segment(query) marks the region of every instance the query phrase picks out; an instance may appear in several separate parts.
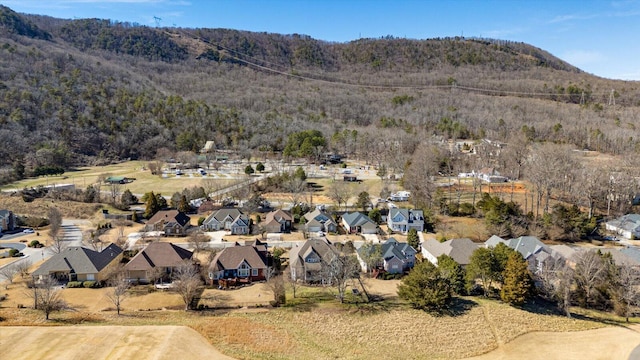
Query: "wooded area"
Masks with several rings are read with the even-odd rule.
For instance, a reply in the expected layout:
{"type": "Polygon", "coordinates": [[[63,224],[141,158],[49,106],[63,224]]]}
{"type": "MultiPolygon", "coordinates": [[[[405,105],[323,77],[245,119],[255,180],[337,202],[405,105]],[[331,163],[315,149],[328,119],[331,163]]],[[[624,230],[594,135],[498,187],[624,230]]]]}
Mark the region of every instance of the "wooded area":
{"type": "Polygon", "coordinates": [[[453,172],[452,155],[446,140],[468,139],[473,142],[485,138],[510,144],[505,151],[514,153],[510,163],[490,163],[516,179],[527,175],[523,160],[528,150],[543,142],[631,157],[640,150],[637,127],[640,110],[640,84],[602,79],[583,72],[540,49],[526,44],[490,39],[449,38],[425,40],[392,38],[362,39],[346,43],[329,43],[301,35],[283,35],[220,29],[154,28],[94,19],[65,20],[16,13],[5,7],[0,7],[0,31],[0,178],[5,182],[55,166],[69,167],[90,164],[101,164],[124,159],[146,159],[178,151],[198,151],[207,140],[214,140],[217,148],[235,150],[247,157],[253,152],[283,152],[291,134],[306,130],[318,130],[328,140],[313,152],[330,151],[357,158],[411,175],[411,166],[426,153],[444,167],[453,172]]]}

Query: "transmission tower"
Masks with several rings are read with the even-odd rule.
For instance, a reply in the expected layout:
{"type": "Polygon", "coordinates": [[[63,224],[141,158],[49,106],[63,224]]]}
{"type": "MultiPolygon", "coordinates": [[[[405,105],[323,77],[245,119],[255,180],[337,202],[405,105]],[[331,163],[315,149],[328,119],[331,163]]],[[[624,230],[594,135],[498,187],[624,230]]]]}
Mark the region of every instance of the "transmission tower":
{"type": "Polygon", "coordinates": [[[155,16],[152,18],[154,18],[156,27],[159,27],[160,25],[160,21],[163,20],[159,17],[155,16]]]}
{"type": "Polygon", "coordinates": [[[610,93],[608,105],[611,106],[615,107],[615,91],[613,88],[610,93]]]}

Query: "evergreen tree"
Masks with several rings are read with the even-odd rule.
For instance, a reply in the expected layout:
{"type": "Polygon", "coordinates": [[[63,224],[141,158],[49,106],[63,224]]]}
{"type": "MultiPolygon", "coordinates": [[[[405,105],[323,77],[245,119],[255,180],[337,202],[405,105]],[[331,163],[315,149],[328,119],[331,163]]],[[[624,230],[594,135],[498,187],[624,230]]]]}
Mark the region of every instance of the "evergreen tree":
{"type": "Polygon", "coordinates": [[[191,207],[188,202],[185,195],[182,195],[178,206],[178,211],[182,212],[187,213],[191,211],[191,207]]]}
{"type": "Polygon", "coordinates": [[[398,288],[398,293],[399,297],[408,301],[414,308],[429,311],[435,311],[439,312],[445,309],[450,303],[452,299],[452,288],[448,279],[444,277],[434,265],[427,261],[423,261],[415,266],[413,270],[404,278],[398,288]]]}
{"type": "Polygon", "coordinates": [[[369,193],[365,191],[361,191],[358,195],[356,206],[364,211],[370,206],[371,202],[369,193]]]}
{"type": "Polygon", "coordinates": [[[264,163],[260,162],[256,165],[256,171],[261,172],[263,172],[265,169],[264,163]]]}
{"type": "Polygon", "coordinates": [[[523,304],[530,297],[532,290],[532,278],[527,266],[526,262],[523,258],[520,253],[514,252],[509,255],[503,274],[504,282],[501,289],[500,296],[502,301],[512,305],[519,306],[523,304]]]}
{"type": "Polygon", "coordinates": [[[296,178],[304,181],[308,178],[307,177],[306,173],[303,168],[299,166],[300,167],[297,167],[293,175],[295,179],[296,178]]]}
{"type": "Polygon", "coordinates": [[[250,175],[254,173],[255,171],[251,165],[247,165],[244,170],[244,171],[246,175],[250,175]]]}
{"type": "Polygon", "coordinates": [[[407,243],[415,249],[418,250],[420,243],[419,237],[416,229],[415,228],[411,228],[408,232],[407,237],[407,243]]]}
{"type": "Polygon", "coordinates": [[[491,249],[481,247],[477,249],[472,253],[469,264],[466,269],[466,274],[468,286],[471,288],[474,286],[477,279],[481,280],[484,296],[488,296],[492,285],[492,281],[495,277],[495,259],[492,253],[491,249]]]}
{"type": "Polygon", "coordinates": [[[146,202],[146,206],[144,216],[146,219],[151,218],[154,214],[160,210],[157,197],[153,192],[145,193],[146,202]]]}
{"type": "Polygon", "coordinates": [[[462,295],[466,294],[465,287],[465,272],[461,265],[457,263],[454,259],[447,255],[443,254],[437,258],[438,267],[443,277],[447,278],[451,284],[452,288],[455,294],[462,295]]]}
{"type": "Polygon", "coordinates": [[[125,206],[129,206],[138,202],[138,200],[136,196],[132,194],[132,192],[128,189],[127,189],[122,193],[121,198],[121,203],[125,206]]]}
{"type": "Polygon", "coordinates": [[[373,209],[368,212],[368,217],[372,220],[378,224],[382,221],[380,210],[376,208],[373,209]]]}

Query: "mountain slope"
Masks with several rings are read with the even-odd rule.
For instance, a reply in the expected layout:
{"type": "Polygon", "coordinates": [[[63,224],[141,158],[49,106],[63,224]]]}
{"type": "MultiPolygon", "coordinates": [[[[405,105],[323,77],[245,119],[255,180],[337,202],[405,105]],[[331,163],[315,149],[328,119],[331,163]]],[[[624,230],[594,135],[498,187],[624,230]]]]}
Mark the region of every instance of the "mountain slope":
{"type": "Polygon", "coordinates": [[[606,80],[589,75],[531,45],[494,40],[451,38],[424,40],[392,39],[363,39],[347,43],[330,43],[299,35],[281,35],[221,29],[157,29],[94,19],[66,20],[15,13],[2,7],[2,27],[0,43],[0,165],[24,164],[27,170],[53,163],[65,166],[127,158],[152,158],[162,147],[174,151],[196,151],[208,140],[215,140],[217,146],[247,153],[255,149],[282,151],[289,133],[305,129],[320,129],[330,140],[330,149],[373,159],[391,159],[400,164],[421,143],[433,136],[487,138],[507,141],[515,134],[525,134],[532,139],[571,143],[578,147],[620,153],[640,148],[637,132],[640,87],[638,83],[606,80]]]}

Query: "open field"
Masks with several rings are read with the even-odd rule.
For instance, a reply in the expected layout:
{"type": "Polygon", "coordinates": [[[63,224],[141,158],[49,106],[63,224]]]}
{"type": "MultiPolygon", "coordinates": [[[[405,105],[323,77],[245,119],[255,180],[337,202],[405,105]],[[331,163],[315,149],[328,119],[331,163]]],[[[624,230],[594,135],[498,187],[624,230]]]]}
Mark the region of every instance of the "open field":
{"type": "Polygon", "coordinates": [[[533,360],[577,360],[590,359],[594,360],[623,359],[631,359],[630,354],[635,347],[640,345],[640,329],[635,326],[631,328],[621,327],[610,327],[586,331],[558,333],[546,332],[534,332],[523,335],[502,346],[497,349],[486,354],[468,359],[469,360],[518,360],[522,359],[533,360]]]}
{"type": "MultiPolygon", "coordinates": [[[[119,334],[114,342],[105,342],[96,352],[98,358],[108,359],[111,354],[121,354],[123,343],[132,344],[125,357],[140,350],[136,335],[138,330],[129,326],[169,325],[157,328],[176,332],[177,339],[183,339],[175,326],[189,326],[206,338],[211,345],[229,356],[240,359],[331,359],[335,358],[352,359],[386,358],[391,359],[438,359],[461,358],[483,354],[491,358],[491,350],[510,358],[527,358],[519,349],[532,349],[543,340],[561,347],[577,348],[588,342],[593,356],[608,356],[611,340],[616,342],[615,354],[623,354],[638,343],[637,333],[626,334],[625,329],[606,328],[603,334],[579,331],[603,328],[604,324],[586,317],[582,319],[569,319],[535,308],[524,310],[513,308],[494,300],[466,297],[458,300],[453,308],[455,315],[435,316],[409,308],[397,298],[396,287],[400,281],[365,280],[368,291],[382,296],[385,301],[372,303],[354,303],[355,298],[350,296],[350,304],[340,304],[334,299],[335,289],[316,287],[300,287],[295,298],[288,292],[288,305],[274,310],[267,305],[272,296],[261,283],[232,290],[206,289],[201,304],[211,306],[213,310],[190,312],[180,310],[183,305],[175,293],[159,291],[148,293],[142,287],[124,301],[124,312],[118,317],[105,296],[109,289],[63,289],[63,295],[74,310],[51,314],[51,321],[45,322],[41,313],[28,308],[18,309],[17,304],[31,305],[24,286],[19,280],[8,288],[6,300],[0,303],[0,326],[93,325],[88,327],[79,326],[47,328],[31,328],[34,335],[28,335],[63,352],[51,354],[52,358],[66,358],[74,354],[70,346],[57,346],[58,331],[67,331],[79,341],[98,345],[95,339],[119,334]],[[512,341],[525,342],[515,347],[508,347],[512,341]],[[128,331],[121,331],[120,326],[127,326],[128,331]]],[[[13,336],[23,336],[21,328],[1,328],[3,341],[15,341],[13,336]]],[[[158,336],[167,344],[190,344],[197,341],[197,334],[192,334],[190,339],[177,342],[158,336]]],[[[193,348],[207,355],[209,350],[193,343],[193,348]]],[[[39,353],[25,353],[25,358],[41,358],[39,353]]],[[[158,358],[152,350],[147,358],[158,358]]],[[[146,327],[151,334],[157,329],[146,327]]]]}
{"type": "Polygon", "coordinates": [[[183,360],[209,358],[225,360],[233,358],[224,355],[218,351],[200,335],[191,328],[183,326],[67,326],[63,327],[4,327],[0,339],[0,345],[3,359],[79,359],[83,358],[100,359],[165,359],[170,360],[178,358],[183,360]]]}
{"type": "MultiPolygon", "coordinates": [[[[152,175],[150,171],[145,168],[147,162],[141,161],[131,161],[104,166],[79,168],[73,171],[69,171],[61,176],[52,176],[26,179],[3,186],[0,186],[0,190],[11,191],[9,190],[17,191],[27,187],[36,187],[41,185],[68,184],[74,184],[76,188],[84,190],[87,186],[96,183],[101,176],[123,176],[137,179],[135,181],[121,186],[121,191],[128,189],[135,194],[144,194],[145,192],[152,191],[168,196],[176,192],[180,192],[185,188],[196,186],[202,186],[204,178],[199,175],[176,177],[172,175],[167,178],[162,178],[156,175],[152,175]]],[[[217,178],[208,177],[207,179],[218,183],[220,187],[232,184],[234,180],[226,176],[217,178]]],[[[102,190],[108,190],[108,185],[103,185],[102,190]]]]}

